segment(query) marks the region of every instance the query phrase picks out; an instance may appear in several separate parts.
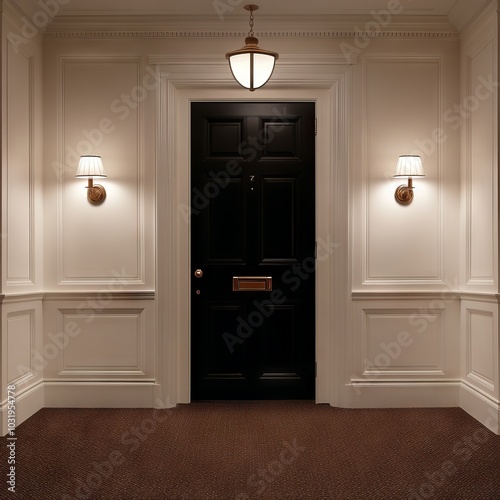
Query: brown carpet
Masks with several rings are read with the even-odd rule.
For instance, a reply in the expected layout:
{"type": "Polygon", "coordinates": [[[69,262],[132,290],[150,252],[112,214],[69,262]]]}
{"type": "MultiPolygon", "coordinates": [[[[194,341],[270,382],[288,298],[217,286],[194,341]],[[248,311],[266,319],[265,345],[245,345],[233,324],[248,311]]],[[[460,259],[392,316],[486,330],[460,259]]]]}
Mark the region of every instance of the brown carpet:
{"type": "MultiPolygon", "coordinates": [[[[16,495],[9,493],[4,478],[7,459],[2,451],[2,481],[0,497],[19,500],[120,499],[210,500],[291,499],[298,500],[347,499],[371,500],[468,499],[489,500],[500,499],[500,439],[460,409],[401,409],[347,410],[301,401],[269,401],[265,402],[217,402],[183,405],[171,410],[117,409],[43,409],[17,429],[16,495]]],[[[6,441],[2,437],[1,447],[5,451],[6,441]]]]}

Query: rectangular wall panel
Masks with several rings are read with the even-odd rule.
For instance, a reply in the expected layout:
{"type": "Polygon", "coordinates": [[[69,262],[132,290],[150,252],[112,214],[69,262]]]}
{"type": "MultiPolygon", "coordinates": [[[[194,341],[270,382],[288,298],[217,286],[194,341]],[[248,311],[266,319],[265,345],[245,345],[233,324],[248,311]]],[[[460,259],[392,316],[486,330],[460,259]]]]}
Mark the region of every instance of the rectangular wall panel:
{"type": "Polygon", "coordinates": [[[129,310],[109,310],[97,312],[89,317],[83,317],[81,313],[74,311],[61,311],[61,331],[73,332],[64,349],[60,351],[60,375],[82,374],[86,373],[91,374],[101,373],[106,374],[126,373],[132,375],[144,375],[145,365],[145,332],[143,315],[144,311],[139,308],[129,310]]]}
{"type": "Polygon", "coordinates": [[[25,376],[33,373],[32,357],[32,353],[35,348],[35,336],[34,311],[25,310],[7,314],[7,340],[8,384],[16,384],[17,381],[25,376]]]}
{"type": "Polygon", "coordinates": [[[490,285],[494,284],[495,260],[495,231],[496,216],[495,211],[496,153],[495,148],[499,141],[495,134],[496,129],[495,94],[496,89],[486,83],[493,80],[495,73],[494,50],[493,39],[475,53],[468,56],[466,69],[467,73],[467,94],[463,102],[463,112],[468,119],[466,131],[467,165],[467,212],[468,216],[467,227],[468,231],[467,254],[467,284],[490,285]]]}
{"type": "Polygon", "coordinates": [[[461,326],[462,346],[462,377],[466,384],[475,390],[497,397],[499,392],[498,369],[498,345],[498,305],[495,299],[489,299],[484,296],[473,300],[467,299],[462,302],[461,326]]]}
{"type": "Polygon", "coordinates": [[[440,203],[441,145],[429,140],[434,130],[441,126],[442,61],[438,58],[414,56],[403,59],[392,57],[368,57],[365,66],[364,149],[364,194],[365,200],[363,248],[363,280],[365,284],[442,280],[442,216],[440,203]],[[422,156],[426,178],[414,179],[415,197],[411,205],[402,207],[393,199],[396,186],[406,183],[406,179],[392,179],[398,159],[401,154],[418,154],[422,156]]]}
{"type": "MultiPolygon", "coordinates": [[[[353,385],[360,384],[371,387],[378,387],[383,383],[402,384],[408,387],[413,383],[422,382],[438,385],[452,381],[457,384],[460,376],[460,338],[458,334],[460,327],[460,298],[455,294],[424,292],[418,293],[390,292],[364,293],[353,293],[352,331],[346,351],[352,349],[352,363],[349,371],[353,385]]],[[[356,407],[361,400],[356,398],[356,407]]]]}
{"type": "Polygon", "coordinates": [[[6,130],[7,142],[6,149],[7,189],[7,224],[6,228],[7,234],[7,285],[24,284],[33,284],[33,266],[34,252],[33,229],[34,180],[33,147],[34,134],[33,113],[33,98],[34,87],[33,58],[26,55],[10,43],[7,43],[7,82],[6,94],[7,117],[6,130]]]}
{"type": "Polygon", "coordinates": [[[106,292],[108,293],[94,293],[46,294],[44,302],[44,349],[48,355],[44,372],[45,380],[56,383],[71,381],[131,381],[149,383],[155,378],[155,313],[154,294],[145,292],[129,294],[106,292]]]}
{"type": "Polygon", "coordinates": [[[365,370],[364,375],[383,374],[405,374],[414,375],[419,373],[427,375],[431,372],[443,374],[443,370],[441,357],[442,329],[440,318],[440,314],[433,314],[426,312],[420,314],[416,311],[394,310],[364,310],[364,329],[362,333],[365,357],[364,362],[365,370]]]}
{"type": "Polygon", "coordinates": [[[148,93],[141,83],[140,60],[83,57],[78,59],[66,59],[62,61],[61,74],[62,123],[61,138],[63,149],[59,152],[65,166],[62,181],[62,193],[59,235],[59,282],[77,285],[84,283],[100,283],[113,278],[119,272],[124,284],[144,283],[144,198],[142,149],[142,104],[148,93]],[[105,186],[108,195],[102,205],[94,206],[88,203],[86,195],[86,180],[74,178],[81,154],[94,154],[102,156],[107,178],[94,181],[105,186]]]}
{"type": "Polygon", "coordinates": [[[494,370],[494,334],[493,330],[494,322],[493,314],[489,312],[469,310],[469,322],[468,326],[469,332],[469,345],[468,345],[469,359],[468,368],[469,374],[484,380],[484,382],[493,386],[494,370]]]}

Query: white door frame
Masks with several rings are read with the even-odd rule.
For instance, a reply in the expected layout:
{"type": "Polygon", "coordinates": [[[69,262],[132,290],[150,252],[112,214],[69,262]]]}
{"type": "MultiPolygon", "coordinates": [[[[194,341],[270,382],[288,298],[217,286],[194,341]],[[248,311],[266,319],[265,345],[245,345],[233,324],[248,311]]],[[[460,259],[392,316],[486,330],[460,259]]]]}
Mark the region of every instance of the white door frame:
{"type": "Polygon", "coordinates": [[[318,256],[316,278],[316,359],[317,363],[316,402],[342,406],[342,387],[345,382],[345,361],[349,298],[349,209],[350,105],[351,61],[335,56],[306,56],[282,58],[271,80],[264,88],[252,93],[239,87],[233,79],[225,61],[204,56],[179,59],[178,57],[150,57],[150,64],[155,65],[159,81],[157,96],[157,166],[156,175],[157,223],[156,227],[157,311],[157,384],[154,396],[156,407],[169,407],[190,401],[190,235],[188,208],[190,201],[190,103],[197,100],[230,101],[316,101],[317,124],[316,149],[316,236],[318,243],[318,256]]]}

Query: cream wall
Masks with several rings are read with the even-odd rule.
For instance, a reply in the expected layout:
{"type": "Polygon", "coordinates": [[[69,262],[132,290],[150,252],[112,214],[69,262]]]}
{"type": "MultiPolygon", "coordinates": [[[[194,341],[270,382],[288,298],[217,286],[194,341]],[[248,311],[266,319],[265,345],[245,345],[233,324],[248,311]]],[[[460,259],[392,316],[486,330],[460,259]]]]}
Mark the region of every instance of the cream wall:
{"type": "MultiPolygon", "coordinates": [[[[342,337],[345,363],[340,376],[348,382],[333,402],[344,406],[400,405],[457,405],[457,386],[459,378],[459,300],[448,291],[457,286],[459,231],[459,133],[443,121],[442,114],[459,99],[459,41],[453,35],[423,40],[374,40],[348,62],[342,55],[342,44],[355,41],[313,38],[261,41],[279,52],[284,65],[293,56],[295,61],[308,60],[301,53],[323,57],[336,54],[335,67],[350,77],[350,89],[338,98],[346,102],[351,115],[338,123],[350,125],[351,134],[346,139],[350,156],[345,165],[349,172],[346,188],[352,192],[343,210],[352,238],[342,242],[353,271],[344,277],[353,314],[346,319],[346,330],[336,333],[342,337]],[[417,150],[417,140],[426,141],[437,127],[442,127],[449,138],[424,157],[427,178],[416,182],[416,200],[410,207],[400,207],[393,199],[397,183],[392,178],[398,155],[417,150]],[[383,345],[392,345],[402,330],[413,336],[387,367],[370,366],[384,357],[383,345]],[[445,303],[439,300],[447,292],[445,303]],[[379,390],[387,394],[381,400],[379,390]]],[[[63,145],[78,149],[90,129],[107,118],[114,128],[92,152],[100,152],[109,168],[108,198],[102,207],[89,207],[83,195],[77,196],[83,182],[73,179],[74,166],[68,169],[59,186],[59,203],[52,197],[46,198],[46,211],[56,215],[46,222],[46,267],[51,277],[60,276],[57,282],[47,278],[59,299],[45,303],[46,318],[51,318],[61,306],[62,290],[92,288],[113,277],[106,270],[123,268],[127,262],[136,263],[137,234],[153,247],[152,233],[136,228],[136,218],[122,216],[129,208],[114,184],[131,189],[135,180],[131,172],[142,173],[149,190],[139,189],[146,199],[153,199],[154,161],[146,160],[158,147],[154,133],[155,117],[161,105],[154,89],[144,93],[146,100],[133,110],[115,101],[145,80],[153,85],[154,79],[145,69],[148,64],[168,59],[160,68],[168,76],[173,61],[181,51],[188,59],[205,53],[211,62],[228,48],[228,41],[217,39],[171,40],[110,40],[103,36],[97,40],[45,40],[47,127],[59,123],[59,131],[45,145],[46,166],[56,157],[61,159],[63,145]],[[135,244],[124,246],[112,228],[116,227],[135,244]],[[99,277],[94,279],[97,264],[92,259],[95,251],[101,254],[99,277]],[[85,223],[99,238],[88,238],[85,223]],[[151,127],[151,133],[141,133],[141,125],[151,127]]],[[[68,375],[49,366],[51,384],[65,385],[68,375]]],[[[224,95],[242,99],[263,98],[237,89],[236,93],[224,95]]],[[[189,290],[174,307],[188,313],[189,290]]],[[[83,364],[92,362],[92,350],[80,350],[83,364]]],[[[181,364],[189,365],[189,342],[181,354],[181,364]]],[[[286,88],[282,75],[278,69],[273,84],[286,88]]],[[[98,374],[99,380],[120,380],[112,373],[98,374]]],[[[189,391],[183,390],[173,400],[189,401],[189,391]]],[[[287,95],[296,98],[300,95],[290,82],[287,95]]],[[[182,127],[183,120],[170,115],[174,128],[182,127]]],[[[88,380],[88,376],[72,374],[71,381],[88,380]]],[[[188,245],[178,248],[178,258],[188,253],[188,245]]],[[[327,391],[317,399],[332,403],[327,391]]],[[[339,112],[340,103],[331,103],[333,115],[339,112]]],[[[125,289],[136,288],[135,283],[125,280],[125,289]]],[[[158,223],[169,221],[159,210],[158,223]]],[[[187,165],[179,164],[176,177],[187,165]]],[[[160,328],[157,340],[161,342],[164,333],[160,328]]],[[[153,259],[146,263],[154,273],[153,259]]],[[[326,363],[336,364],[338,359],[326,359],[326,363]]],[[[163,309],[169,305],[157,302],[157,307],[163,309]]],[[[337,299],[330,293],[330,305],[337,299]]],[[[334,198],[333,189],[325,196],[334,198]]],[[[159,300],[172,302],[171,296],[159,300]]],[[[178,348],[185,344],[181,336],[178,348]]],[[[230,75],[225,63],[222,70],[230,75]]],[[[165,258],[160,250],[157,259],[165,258]]]]}
{"type": "MultiPolygon", "coordinates": [[[[32,413],[41,406],[169,406],[189,401],[189,240],[189,229],[179,212],[179,203],[189,202],[189,100],[194,99],[306,99],[318,102],[317,171],[317,235],[334,243],[334,250],[326,262],[318,263],[317,401],[343,407],[461,406],[498,432],[497,223],[497,91],[481,100],[479,108],[464,118],[457,117],[455,105],[465,102],[479,77],[497,70],[496,3],[460,38],[449,25],[398,20],[391,27],[392,35],[372,38],[360,48],[347,30],[332,36],[313,29],[289,36],[273,26],[260,43],[280,53],[280,65],[266,88],[252,94],[235,86],[222,55],[240,40],[199,30],[187,27],[167,37],[144,30],[133,36],[106,26],[91,30],[57,25],[44,36],[43,184],[41,180],[41,149],[28,167],[26,144],[13,143],[13,151],[23,159],[23,169],[11,177],[22,189],[4,188],[4,208],[9,201],[19,215],[11,237],[11,253],[3,249],[2,380],[12,381],[12,366],[34,360],[34,344],[42,355],[43,372],[30,379],[25,390],[40,386],[39,400],[33,395],[32,413]],[[400,183],[392,177],[399,154],[421,153],[427,177],[416,180],[414,204],[403,208],[394,201],[394,191],[400,183]],[[108,193],[104,205],[88,205],[83,181],[74,178],[79,154],[102,154],[108,178],[101,181],[108,193]],[[11,295],[29,291],[42,293],[19,299],[11,295]],[[26,212],[27,201],[33,198],[39,209],[26,212]],[[44,227],[43,266],[40,231],[44,227]],[[485,420],[495,411],[494,422],[485,420]]],[[[25,56],[18,56],[6,70],[28,84],[15,88],[22,111],[30,79],[25,56]]],[[[10,128],[40,127],[41,108],[34,107],[33,118],[4,116],[4,145],[10,128]]],[[[33,95],[40,94],[41,78],[35,71],[33,95]]],[[[4,157],[4,177],[14,160],[4,157]]],[[[41,60],[37,41],[35,62],[41,60]]]]}
{"type": "Polygon", "coordinates": [[[43,369],[33,353],[41,351],[43,340],[42,292],[43,288],[43,210],[42,199],[43,160],[42,156],[43,126],[42,118],[43,82],[42,40],[39,36],[25,37],[21,34],[22,25],[18,13],[7,3],[3,6],[2,21],[2,217],[1,280],[2,284],[1,307],[2,312],[1,331],[1,408],[3,433],[7,428],[7,384],[14,385],[17,402],[17,420],[22,421],[43,407],[43,369]]]}
{"type": "Polygon", "coordinates": [[[461,279],[462,287],[461,318],[461,378],[460,405],[485,424],[498,430],[500,389],[499,368],[499,350],[498,299],[499,295],[498,260],[499,253],[498,242],[498,83],[498,19],[497,6],[495,1],[478,21],[463,33],[461,53],[461,101],[463,105],[464,124],[462,128],[461,155],[462,188],[461,197],[461,279]]]}
{"type": "Polygon", "coordinates": [[[45,56],[45,192],[45,295],[44,305],[45,345],[57,344],[49,335],[61,336],[63,348],[57,346],[45,369],[45,401],[48,406],[154,406],[153,391],[156,379],[155,276],[155,126],[154,93],[134,94],[134,89],[142,88],[144,73],[144,58],[135,51],[108,50],[105,44],[77,49],[58,44],[55,52],[46,41],[45,56]],[[89,204],[86,197],[86,181],[74,179],[80,154],[100,154],[108,177],[98,182],[106,188],[107,198],[100,207],[89,204]],[[138,97],[128,105],[119,102],[122,95],[138,97]]]}
{"type": "Polygon", "coordinates": [[[455,40],[442,41],[384,41],[369,48],[355,68],[354,135],[352,170],[352,322],[348,345],[352,348],[352,363],[349,371],[351,387],[347,397],[351,406],[379,406],[381,401],[391,406],[454,406],[457,399],[459,344],[459,252],[459,198],[460,180],[459,131],[445,120],[445,114],[459,99],[459,47],[455,40]],[[394,199],[395,188],[403,182],[392,178],[400,154],[421,154],[426,177],[414,180],[416,197],[410,206],[401,206],[394,199]]]}

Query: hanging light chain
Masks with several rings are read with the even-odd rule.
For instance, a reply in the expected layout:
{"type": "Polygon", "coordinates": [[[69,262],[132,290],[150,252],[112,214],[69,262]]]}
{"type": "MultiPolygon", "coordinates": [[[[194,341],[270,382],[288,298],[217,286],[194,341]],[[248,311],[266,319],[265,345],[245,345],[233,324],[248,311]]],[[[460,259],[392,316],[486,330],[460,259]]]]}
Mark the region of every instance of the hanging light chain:
{"type": "Polygon", "coordinates": [[[250,30],[249,34],[252,38],[254,36],[253,25],[254,27],[254,22],[253,9],[251,9],[250,12],[250,18],[249,22],[250,30]]]}

